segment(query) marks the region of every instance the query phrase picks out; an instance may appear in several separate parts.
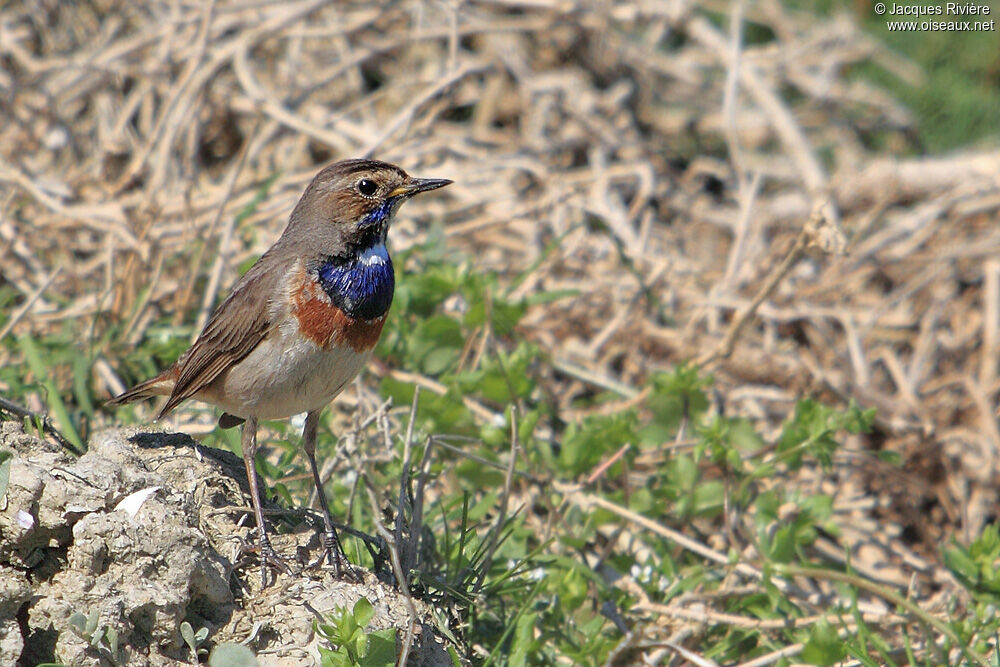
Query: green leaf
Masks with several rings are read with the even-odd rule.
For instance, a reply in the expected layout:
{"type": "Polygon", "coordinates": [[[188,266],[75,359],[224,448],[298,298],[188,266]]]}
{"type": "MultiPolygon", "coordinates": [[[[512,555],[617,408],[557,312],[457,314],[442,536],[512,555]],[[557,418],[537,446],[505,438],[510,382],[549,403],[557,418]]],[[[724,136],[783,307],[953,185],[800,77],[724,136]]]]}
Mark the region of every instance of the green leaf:
{"type": "Polygon", "coordinates": [[[393,667],[396,662],[396,630],[392,627],[367,634],[367,644],[365,650],[364,658],[361,662],[362,667],[393,667]]]}
{"type": "Polygon", "coordinates": [[[781,454],[784,461],[794,470],[801,467],[804,457],[808,454],[815,456],[826,469],[832,464],[832,454],[838,445],[833,436],[837,427],[838,420],[832,409],[811,399],[804,399],[797,403],[793,417],[785,422],[781,435],[777,444],[777,451],[781,454]]]}
{"type": "Polygon", "coordinates": [[[88,634],[86,629],[88,620],[85,615],[79,612],[75,612],[68,618],[68,624],[73,632],[82,638],[86,638],[87,634],[88,634]]]}
{"type": "Polygon", "coordinates": [[[630,410],[612,415],[593,415],[585,417],[582,422],[570,424],[565,433],[558,462],[563,469],[575,475],[590,470],[607,455],[617,450],[626,443],[635,443],[637,436],[637,418],[634,412],[630,410]]]}
{"type": "Polygon", "coordinates": [[[655,422],[668,433],[674,433],[685,416],[695,421],[709,407],[709,400],[704,390],[710,383],[710,378],[700,377],[698,368],[681,364],[671,373],[656,373],[651,378],[652,391],[647,403],[654,415],[655,422]]]}
{"type": "Polygon", "coordinates": [[[812,628],[809,638],[805,645],[800,657],[807,662],[815,665],[828,666],[842,661],[847,654],[844,642],[838,635],[836,631],[826,620],[821,618],[812,628]]]}
{"type": "Polygon", "coordinates": [[[6,494],[9,484],[9,475],[13,457],[13,452],[5,450],[0,450],[0,499],[6,494]]]}
{"type": "Polygon", "coordinates": [[[365,596],[358,599],[353,608],[353,613],[355,621],[360,628],[366,628],[374,615],[374,608],[370,601],[365,596]]]}
{"type": "Polygon", "coordinates": [[[737,418],[730,421],[730,440],[733,446],[739,453],[746,454],[751,454],[764,448],[765,442],[749,420],[742,418],[737,418]]]}
{"type": "Polygon", "coordinates": [[[791,525],[782,525],[775,530],[767,551],[768,558],[776,562],[783,563],[787,563],[791,561],[795,554],[796,543],[795,539],[796,535],[795,527],[791,525]]]}
{"type": "Polygon", "coordinates": [[[903,462],[903,456],[898,452],[885,450],[881,450],[874,453],[875,456],[881,461],[897,467],[901,467],[903,462]]]}
{"type": "Polygon", "coordinates": [[[358,625],[353,615],[348,613],[344,610],[340,610],[340,616],[337,623],[337,630],[335,642],[346,646],[352,641],[361,630],[358,625]]]}
{"type": "Polygon", "coordinates": [[[190,649],[194,652],[197,648],[197,645],[195,641],[195,635],[192,627],[189,622],[183,621],[180,625],[180,632],[183,639],[190,649]]]}
{"type": "Polygon", "coordinates": [[[691,509],[693,513],[700,516],[713,515],[717,514],[722,511],[724,505],[725,491],[723,483],[719,480],[708,480],[695,486],[693,496],[691,500],[692,504],[691,509]]]}
{"type": "Polygon", "coordinates": [[[410,361],[419,366],[422,372],[431,375],[437,375],[448,369],[456,362],[465,342],[459,321],[445,315],[436,315],[420,322],[410,335],[408,349],[410,361]]]}
{"type": "Polygon", "coordinates": [[[350,659],[345,650],[332,651],[321,647],[319,650],[321,657],[321,663],[322,667],[355,667],[355,663],[350,659]]]}
{"type": "Polygon", "coordinates": [[[117,631],[111,626],[106,626],[104,632],[105,638],[107,641],[108,647],[113,655],[118,654],[119,638],[117,631]]]}
{"type": "Polygon", "coordinates": [[[946,549],[944,553],[944,565],[962,580],[968,586],[974,586],[978,579],[979,573],[977,563],[970,555],[967,549],[962,548],[959,544],[954,548],[946,549]]]}
{"type": "Polygon", "coordinates": [[[565,598],[565,604],[571,609],[578,607],[586,598],[588,591],[588,577],[577,568],[575,567],[565,571],[562,578],[558,581],[560,594],[565,598]]]}
{"type": "Polygon", "coordinates": [[[536,613],[524,613],[517,621],[511,642],[511,653],[508,663],[509,667],[526,667],[529,663],[529,656],[534,654],[533,642],[536,625],[539,619],[536,613]]]}
{"type": "Polygon", "coordinates": [[[439,347],[429,350],[427,354],[419,361],[425,374],[432,375],[438,375],[451,368],[453,364],[457,361],[459,350],[455,348],[439,347]]]}
{"type": "MultiPolygon", "coordinates": [[[[450,388],[447,394],[441,396],[429,391],[421,391],[418,409],[418,424],[427,432],[445,432],[453,434],[472,435],[477,433],[473,416],[462,400],[463,396],[459,391],[450,388]]],[[[394,405],[411,405],[415,386],[386,376],[381,383],[382,396],[393,399],[394,405]]]]}
{"type": "MultiPolygon", "coordinates": [[[[505,302],[494,296],[489,310],[491,314],[490,325],[495,335],[502,337],[510,335],[523,316],[526,310],[526,305],[522,302],[505,302]]],[[[471,328],[481,326],[486,323],[487,306],[485,301],[480,295],[482,291],[470,295],[475,299],[464,316],[464,323],[471,328]]]]}
{"type": "Polygon", "coordinates": [[[59,391],[46,364],[43,359],[35,339],[29,334],[25,334],[18,337],[18,343],[30,369],[38,382],[45,387],[49,409],[64,436],[75,446],[82,450],[84,447],[81,439],[78,434],[59,391]]]}
{"type": "Polygon", "coordinates": [[[326,639],[331,639],[337,635],[337,629],[333,625],[326,623],[317,623],[315,627],[318,633],[326,639]]]}
{"type": "Polygon", "coordinates": [[[209,667],[259,667],[259,664],[253,652],[245,646],[232,643],[223,643],[215,646],[209,655],[208,662],[209,667]]]}
{"type": "Polygon", "coordinates": [[[952,537],[952,546],[944,550],[943,558],[945,564],[968,589],[995,604],[1000,598],[1000,526],[991,523],[985,527],[980,535],[967,547],[960,544],[952,537]]]}

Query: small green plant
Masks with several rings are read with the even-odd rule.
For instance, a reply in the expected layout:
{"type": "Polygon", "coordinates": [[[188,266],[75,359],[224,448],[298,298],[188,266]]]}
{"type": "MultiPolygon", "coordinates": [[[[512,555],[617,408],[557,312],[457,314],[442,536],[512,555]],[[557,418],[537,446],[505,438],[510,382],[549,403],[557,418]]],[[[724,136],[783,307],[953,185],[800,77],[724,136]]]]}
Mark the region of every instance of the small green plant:
{"type": "Polygon", "coordinates": [[[990,524],[984,528],[982,534],[967,547],[960,544],[953,538],[952,545],[944,550],[944,563],[969,590],[979,597],[995,604],[1000,601],[1000,572],[997,567],[1000,562],[1000,524],[990,524]]]}
{"type": "Polygon", "coordinates": [[[229,643],[223,643],[215,646],[209,655],[208,662],[209,667],[258,667],[259,664],[253,652],[247,647],[239,644],[229,643]]]}
{"type": "Polygon", "coordinates": [[[116,666],[126,664],[124,659],[119,650],[117,631],[109,625],[98,626],[99,620],[99,611],[95,609],[86,616],[79,612],[72,614],[69,619],[69,625],[74,634],[85,640],[100,654],[116,666]]]}
{"type": "Polygon", "coordinates": [[[0,450],[0,498],[2,498],[6,493],[9,483],[9,477],[11,465],[13,457],[13,452],[6,450],[0,450]]]}
{"type": "Polygon", "coordinates": [[[786,422],[777,445],[777,450],[780,456],[790,468],[796,469],[800,467],[805,456],[810,455],[818,460],[828,470],[832,463],[832,455],[839,445],[837,437],[838,430],[853,433],[869,432],[875,413],[874,409],[862,410],[852,401],[846,410],[840,411],[811,399],[804,399],[797,404],[794,417],[786,422]]]}
{"type": "Polygon", "coordinates": [[[322,667],[392,667],[396,660],[396,630],[391,628],[370,632],[364,632],[374,615],[374,609],[368,599],[361,597],[350,612],[345,608],[340,608],[329,616],[330,623],[315,623],[315,629],[319,635],[334,645],[335,649],[320,649],[322,667]]]}
{"type": "Polygon", "coordinates": [[[183,621],[180,626],[180,632],[183,639],[191,651],[194,665],[198,663],[198,655],[207,654],[207,650],[200,647],[207,637],[209,632],[208,627],[202,627],[196,633],[189,622],[183,621]]]}

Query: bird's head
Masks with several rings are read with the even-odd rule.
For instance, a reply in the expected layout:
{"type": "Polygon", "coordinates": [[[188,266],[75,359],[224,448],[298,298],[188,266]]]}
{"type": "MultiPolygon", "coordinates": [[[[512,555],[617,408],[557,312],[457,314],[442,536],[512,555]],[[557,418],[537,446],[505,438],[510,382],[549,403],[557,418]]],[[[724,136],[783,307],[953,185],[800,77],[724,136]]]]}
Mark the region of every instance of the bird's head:
{"type": "Polygon", "coordinates": [[[385,240],[392,217],[400,205],[414,195],[448,185],[451,180],[414,178],[395,165],[375,160],[353,159],[335,163],[321,170],[309,185],[292,214],[288,228],[283,236],[291,236],[296,243],[307,244],[327,255],[361,251],[385,240]]]}

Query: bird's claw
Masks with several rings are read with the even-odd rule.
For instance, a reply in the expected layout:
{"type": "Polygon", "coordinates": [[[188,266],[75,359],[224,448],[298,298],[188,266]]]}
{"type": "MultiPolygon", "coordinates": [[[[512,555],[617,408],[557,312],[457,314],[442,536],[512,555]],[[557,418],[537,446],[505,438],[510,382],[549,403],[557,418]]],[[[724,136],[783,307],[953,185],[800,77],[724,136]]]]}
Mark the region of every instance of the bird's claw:
{"type": "MultiPolygon", "coordinates": [[[[255,553],[260,561],[261,573],[261,587],[266,589],[272,582],[268,581],[267,572],[269,568],[275,571],[288,575],[292,574],[292,570],[288,565],[283,557],[279,556],[270,543],[270,541],[264,536],[257,545],[252,545],[242,540],[240,542],[240,553],[255,553]]],[[[277,578],[275,575],[275,582],[277,578]]]]}
{"type": "Polygon", "coordinates": [[[332,530],[322,533],[323,550],[319,557],[307,567],[311,569],[317,569],[322,566],[324,559],[328,565],[333,567],[335,577],[347,579],[359,584],[362,580],[357,574],[345,554],[337,536],[332,530]]]}

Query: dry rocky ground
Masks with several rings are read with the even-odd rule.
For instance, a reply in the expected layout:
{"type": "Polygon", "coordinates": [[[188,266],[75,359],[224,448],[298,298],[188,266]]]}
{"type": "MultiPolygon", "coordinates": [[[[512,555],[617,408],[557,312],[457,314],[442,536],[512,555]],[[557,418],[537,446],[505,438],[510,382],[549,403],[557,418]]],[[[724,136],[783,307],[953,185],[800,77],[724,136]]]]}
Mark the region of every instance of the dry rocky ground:
{"type": "MultiPolygon", "coordinates": [[[[15,423],[0,424],[0,449],[14,452],[0,525],[0,665],[31,665],[56,660],[69,665],[109,664],[111,652],[94,648],[70,628],[70,615],[98,613],[101,624],[115,627],[121,648],[116,665],[173,665],[193,658],[178,631],[182,621],[208,629],[212,643],[247,642],[264,665],[314,665],[319,658],[313,620],[327,622],[325,615],[339,608],[351,609],[360,596],[367,598],[376,609],[370,629],[397,628],[403,638],[412,618],[407,601],[394,589],[367,572],[360,583],[339,581],[329,572],[306,570],[261,590],[257,567],[238,567],[239,540],[252,538],[245,523],[247,491],[242,461],[231,453],[201,446],[186,436],[138,429],[105,431],[94,436],[87,454],[78,458],[27,434],[15,423]]],[[[411,665],[452,665],[429,608],[414,600],[418,623],[411,665]]],[[[303,565],[313,562],[319,553],[316,528],[306,525],[296,532],[274,537],[278,552],[296,555],[303,565]]]]}

